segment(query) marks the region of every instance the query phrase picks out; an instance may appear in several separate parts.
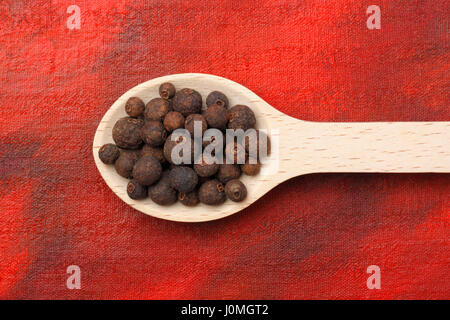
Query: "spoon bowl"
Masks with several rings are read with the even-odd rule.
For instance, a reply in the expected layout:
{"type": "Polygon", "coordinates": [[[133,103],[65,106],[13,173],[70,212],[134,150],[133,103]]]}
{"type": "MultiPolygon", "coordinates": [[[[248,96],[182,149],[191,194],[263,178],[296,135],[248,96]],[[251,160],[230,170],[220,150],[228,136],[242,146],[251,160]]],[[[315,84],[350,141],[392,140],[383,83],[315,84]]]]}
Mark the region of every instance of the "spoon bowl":
{"type": "Polygon", "coordinates": [[[263,195],[277,184],[273,178],[277,171],[277,159],[276,144],[277,138],[271,135],[271,128],[276,126],[271,116],[275,114],[283,115],[265,102],[250,90],[235,82],[221,77],[204,74],[177,74],[156,78],[140,84],[126,92],[114,103],[101,120],[96,132],[93,144],[93,153],[96,165],[106,183],[118,197],[135,209],[152,216],[175,221],[194,222],[207,221],[225,217],[244,209],[263,195]],[[117,120],[127,115],[124,107],[128,98],[135,96],[140,98],[146,103],[150,100],[159,96],[159,85],[165,82],[171,82],[177,89],[186,88],[193,88],[201,94],[204,102],[210,91],[219,90],[227,95],[230,105],[241,104],[249,106],[255,114],[257,123],[256,128],[261,129],[266,129],[273,146],[273,150],[262,167],[259,175],[250,177],[243,174],[240,179],[247,186],[248,194],[245,200],[239,203],[228,200],[223,204],[216,206],[211,206],[200,203],[194,207],[187,207],[178,202],[169,206],[161,206],[155,203],[149,198],[142,200],[134,200],[128,197],[126,187],[129,180],[118,175],[115,171],[114,166],[104,164],[98,157],[98,151],[101,146],[107,143],[114,143],[112,137],[112,129],[117,120]]]}
{"type": "Polygon", "coordinates": [[[93,142],[93,154],[97,168],[106,183],[118,197],[135,209],[152,216],[173,221],[192,222],[208,221],[223,218],[246,208],[274,187],[284,181],[298,175],[319,172],[450,172],[450,151],[448,146],[450,139],[450,122],[375,122],[353,123],[321,123],[298,120],[284,114],[275,109],[250,90],[235,82],[221,77],[205,74],[190,73],[170,75],[156,78],[140,84],[123,94],[110,108],[99,123],[93,142]],[[210,206],[201,203],[194,207],[187,207],[178,202],[169,206],[161,206],[155,203],[149,198],[142,200],[134,200],[128,197],[126,190],[128,180],[118,175],[113,166],[104,164],[98,157],[98,148],[107,143],[113,143],[112,129],[117,120],[127,115],[124,107],[127,100],[133,96],[139,97],[146,103],[151,99],[159,96],[159,85],[165,82],[172,82],[177,89],[186,88],[193,88],[201,94],[204,102],[206,97],[211,91],[218,90],[227,95],[231,106],[241,104],[249,106],[256,115],[256,129],[266,129],[271,143],[271,153],[262,165],[260,174],[253,176],[242,175],[241,180],[247,187],[248,194],[244,201],[240,202],[227,201],[219,206],[210,206]]]}

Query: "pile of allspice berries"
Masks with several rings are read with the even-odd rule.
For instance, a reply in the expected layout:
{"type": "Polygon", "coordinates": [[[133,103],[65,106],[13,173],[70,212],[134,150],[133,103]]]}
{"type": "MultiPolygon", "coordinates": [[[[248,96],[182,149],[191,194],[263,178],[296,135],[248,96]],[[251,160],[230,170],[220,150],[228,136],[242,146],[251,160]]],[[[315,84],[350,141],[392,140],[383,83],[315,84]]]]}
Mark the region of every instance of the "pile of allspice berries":
{"type": "Polygon", "coordinates": [[[149,197],[158,205],[170,205],[178,201],[187,206],[196,206],[199,202],[209,205],[218,205],[229,199],[236,202],[244,200],[247,195],[247,189],[239,179],[242,173],[252,176],[259,173],[262,160],[250,155],[250,148],[256,149],[260,155],[259,149],[264,148],[266,154],[270,154],[270,141],[263,131],[256,130],[256,139],[245,138],[243,143],[233,142],[226,144],[224,132],[229,129],[246,131],[255,127],[256,119],[252,110],[247,105],[236,105],[230,108],[227,96],[219,91],[210,92],[206,99],[206,109],[202,111],[203,103],[201,94],[193,89],[185,88],[177,91],[172,83],[162,83],[159,88],[160,97],[152,99],[146,104],[138,97],[130,97],[126,103],[125,110],[128,116],[118,120],[112,130],[112,137],[115,143],[106,144],[101,147],[98,154],[103,163],[113,165],[120,176],[130,179],[127,186],[128,197],[137,200],[149,197]],[[216,139],[217,134],[201,140],[202,148],[221,140],[220,149],[226,157],[237,159],[240,154],[244,160],[241,164],[215,160],[215,155],[200,154],[200,159],[191,159],[186,163],[176,164],[173,158],[173,150],[177,145],[190,142],[193,147],[195,142],[187,135],[171,139],[176,129],[185,129],[193,138],[194,134],[194,124],[201,129],[201,133],[205,138],[207,130],[213,129],[223,135],[223,139],[216,139]]]}

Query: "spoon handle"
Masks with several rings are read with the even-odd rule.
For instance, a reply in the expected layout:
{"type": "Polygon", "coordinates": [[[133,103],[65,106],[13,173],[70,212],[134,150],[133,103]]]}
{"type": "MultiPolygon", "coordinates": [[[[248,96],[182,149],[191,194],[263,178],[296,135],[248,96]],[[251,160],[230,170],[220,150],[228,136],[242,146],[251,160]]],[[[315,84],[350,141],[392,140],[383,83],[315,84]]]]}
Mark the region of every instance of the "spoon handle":
{"type": "Polygon", "coordinates": [[[302,129],[296,135],[290,134],[293,143],[298,146],[300,141],[297,158],[303,161],[303,170],[310,172],[442,172],[450,172],[450,122],[376,122],[354,123],[328,123],[306,122],[301,125],[302,129]]]}

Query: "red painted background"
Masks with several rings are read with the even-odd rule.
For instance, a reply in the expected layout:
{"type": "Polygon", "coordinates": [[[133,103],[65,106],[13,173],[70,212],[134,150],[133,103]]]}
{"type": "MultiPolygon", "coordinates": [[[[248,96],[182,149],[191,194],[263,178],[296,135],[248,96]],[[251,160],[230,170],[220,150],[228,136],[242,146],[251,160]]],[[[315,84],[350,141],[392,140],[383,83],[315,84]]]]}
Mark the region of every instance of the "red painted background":
{"type": "Polygon", "coordinates": [[[300,176],[281,185],[245,211],[222,220],[198,224],[183,224],[156,219],[134,211],[113,194],[97,172],[90,150],[96,126],[110,105],[125,91],[143,81],[166,74],[196,72],[217,74],[243,84],[283,112],[301,119],[319,121],[450,121],[450,98],[449,1],[347,0],[244,1],[240,0],[214,1],[93,1],[3,0],[0,5],[0,299],[57,298],[67,299],[122,298],[258,298],[267,299],[315,298],[348,299],[449,298],[450,228],[450,176],[446,174],[328,174],[300,176]],[[65,285],[67,265],[80,265],[82,274],[82,290],[68,290],[65,285]],[[371,3],[381,6],[382,30],[367,30],[365,10],[371,3]],[[381,266],[381,290],[366,289],[366,267],[373,264],[381,266]],[[66,26],[68,5],[77,4],[81,9],[81,29],[70,31],[66,26]]]}

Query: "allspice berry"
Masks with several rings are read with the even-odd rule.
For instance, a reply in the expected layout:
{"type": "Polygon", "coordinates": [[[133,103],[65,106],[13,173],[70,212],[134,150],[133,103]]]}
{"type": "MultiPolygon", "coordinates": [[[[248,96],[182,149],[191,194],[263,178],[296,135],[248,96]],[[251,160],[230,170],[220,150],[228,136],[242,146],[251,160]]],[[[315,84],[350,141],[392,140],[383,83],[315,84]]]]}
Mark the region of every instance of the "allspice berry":
{"type": "Polygon", "coordinates": [[[256,122],[256,118],[252,110],[248,106],[242,105],[236,105],[229,110],[229,117],[228,128],[234,130],[241,129],[245,131],[250,128],[254,128],[256,122]]]}
{"type": "Polygon", "coordinates": [[[170,99],[174,97],[176,91],[175,86],[171,83],[168,82],[161,84],[159,88],[159,93],[161,97],[162,98],[166,100],[170,99]]]}
{"type": "Polygon", "coordinates": [[[226,161],[227,163],[240,164],[244,164],[246,159],[246,154],[245,147],[242,145],[236,142],[231,142],[226,145],[225,150],[226,161]]]}
{"type": "Polygon", "coordinates": [[[120,155],[120,149],[115,145],[110,143],[102,146],[99,150],[98,154],[101,161],[106,164],[113,164],[117,160],[120,155]]]}
{"type": "Polygon", "coordinates": [[[176,92],[176,93],[173,99],[173,107],[174,111],[180,112],[185,117],[191,114],[200,113],[202,106],[202,98],[200,94],[196,91],[188,88],[184,88],[176,92]]]}
{"type": "Polygon", "coordinates": [[[138,158],[135,153],[127,152],[122,152],[114,164],[116,171],[119,175],[125,178],[131,178],[134,166],[138,158]]]}
{"type": "Polygon", "coordinates": [[[170,111],[164,118],[164,119],[163,123],[166,130],[170,132],[180,128],[183,128],[185,123],[185,118],[181,113],[174,111],[170,111]]]}
{"type": "Polygon", "coordinates": [[[225,183],[233,179],[236,179],[240,177],[241,173],[241,171],[239,165],[233,164],[220,164],[218,172],[216,176],[216,177],[220,182],[225,183]]]}
{"type": "Polygon", "coordinates": [[[219,145],[219,148],[223,148],[222,143],[226,142],[225,141],[225,137],[223,133],[217,129],[214,129],[210,128],[205,131],[202,142],[203,148],[204,148],[209,145],[213,145],[211,146],[215,148],[219,145]],[[212,134],[211,135],[210,137],[205,136],[208,134],[212,134]],[[212,131],[214,130],[215,132],[212,131]]]}
{"type": "Polygon", "coordinates": [[[145,104],[144,103],[140,98],[136,97],[130,97],[127,101],[125,106],[125,110],[127,114],[131,117],[137,118],[143,114],[145,108],[145,104]]]}
{"type": "Polygon", "coordinates": [[[156,158],[152,156],[144,156],[137,161],[133,169],[132,175],[135,180],[139,183],[145,186],[148,186],[154,183],[159,179],[161,175],[162,169],[160,162],[156,158]]]}
{"type": "Polygon", "coordinates": [[[148,120],[163,121],[164,117],[171,111],[172,111],[172,108],[170,104],[167,100],[160,98],[156,98],[151,100],[147,103],[144,113],[145,119],[148,120]]]}
{"type": "Polygon", "coordinates": [[[159,121],[152,120],[148,120],[141,129],[141,137],[144,142],[154,147],[162,145],[165,141],[167,137],[167,132],[164,127],[163,124],[159,121]]]}
{"type": "Polygon", "coordinates": [[[192,168],[185,166],[177,166],[170,170],[169,178],[170,176],[170,183],[171,187],[180,192],[184,192],[185,193],[190,192],[194,190],[198,182],[198,176],[192,168]]]}
{"type": "Polygon", "coordinates": [[[215,179],[204,182],[199,189],[198,194],[199,200],[203,203],[209,205],[217,205],[223,203],[226,199],[226,195],[224,189],[224,185],[216,179],[215,179]]]}
{"type": "Polygon", "coordinates": [[[231,200],[235,202],[239,202],[243,200],[244,200],[247,195],[247,190],[245,186],[241,181],[237,179],[233,179],[226,183],[225,188],[225,192],[228,198],[231,200]]]}
{"type": "Polygon", "coordinates": [[[198,176],[203,177],[208,177],[212,176],[217,173],[217,172],[219,168],[219,164],[214,160],[217,160],[212,157],[203,155],[202,159],[201,159],[200,163],[196,163],[193,167],[198,176]]]}
{"type": "Polygon", "coordinates": [[[125,153],[129,155],[137,161],[140,157],[140,150],[138,149],[122,149],[120,150],[121,154],[125,153]]]}
{"type": "Polygon", "coordinates": [[[226,95],[219,91],[213,91],[207,96],[206,100],[206,104],[208,107],[215,104],[219,106],[221,106],[227,108],[229,104],[228,97],[227,99],[226,95]]]}
{"type": "Polygon", "coordinates": [[[250,159],[252,159],[254,158],[250,158],[248,159],[247,159],[246,163],[241,165],[240,167],[243,173],[247,175],[252,176],[257,175],[260,171],[261,164],[258,162],[254,163],[250,163],[250,159]]]}
{"type": "Polygon", "coordinates": [[[155,184],[149,187],[148,194],[152,200],[156,203],[160,205],[169,205],[175,203],[177,200],[177,192],[170,186],[169,171],[164,171],[161,176],[161,179],[155,184]]]}
{"type": "Polygon", "coordinates": [[[174,155],[180,158],[181,162],[177,164],[191,164],[193,160],[194,156],[194,141],[190,138],[184,135],[178,136],[173,142],[172,135],[169,135],[164,144],[163,150],[164,156],[170,164],[175,164],[175,162],[172,158],[172,151],[177,145],[182,144],[188,144],[184,147],[181,145],[178,154],[174,155]],[[183,162],[184,160],[183,154],[185,148],[187,149],[190,143],[190,155],[186,163],[183,162]]]}
{"type": "Polygon", "coordinates": [[[178,195],[178,199],[183,205],[188,206],[192,206],[190,207],[197,205],[199,202],[198,194],[197,190],[193,190],[193,191],[186,193],[180,192],[178,195]]]}
{"type": "Polygon", "coordinates": [[[130,198],[136,200],[143,199],[147,197],[147,187],[144,186],[140,184],[135,180],[131,180],[128,182],[127,189],[127,193],[130,198]]]}
{"type": "Polygon", "coordinates": [[[118,147],[126,149],[138,149],[142,143],[142,139],[140,133],[141,129],[145,122],[141,119],[137,119],[129,117],[125,117],[118,120],[114,126],[112,130],[112,135],[113,139],[118,147]]]}
{"type": "Polygon", "coordinates": [[[228,111],[225,107],[215,104],[213,104],[207,108],[203,114],[203,115],[209,127],[214,128],[218,128],[216,129],[222,130],[226,129],[229,120],[229,116],[228,111]]]}
{"type": "Polygon", "coordinates": [[[202,136],[203,134],[207,129],[207,123],[204,117],[200,114],[191,114],[186,117],[185,124],[185,128],[190,134],[193,139],[194,135],[194,127],[196,123],[200,127],[202,136]]]}
{"type": "Polygon", "coordinates": [[[263,156],[267,156],[270,154],[271,150],[271,144],[269,136],[263,131],[259,130],[256,130],[256,139],[254,135],[249,135],[245,136],[244,143],[245,141],[245,150],[249,153],[253,153],[256,149],[256,154],[252,155],[254,157],[258,158],[262,155],[263,156]]]}
{"type": "Polygon", "coordinates": [[[140,151],[140,157],[146,156],[152,156],[162,163],[166,162],[166,160],[164,156],[162,147],[154,147],[150,145],[146,144],[145,144],[140,151]]]}

